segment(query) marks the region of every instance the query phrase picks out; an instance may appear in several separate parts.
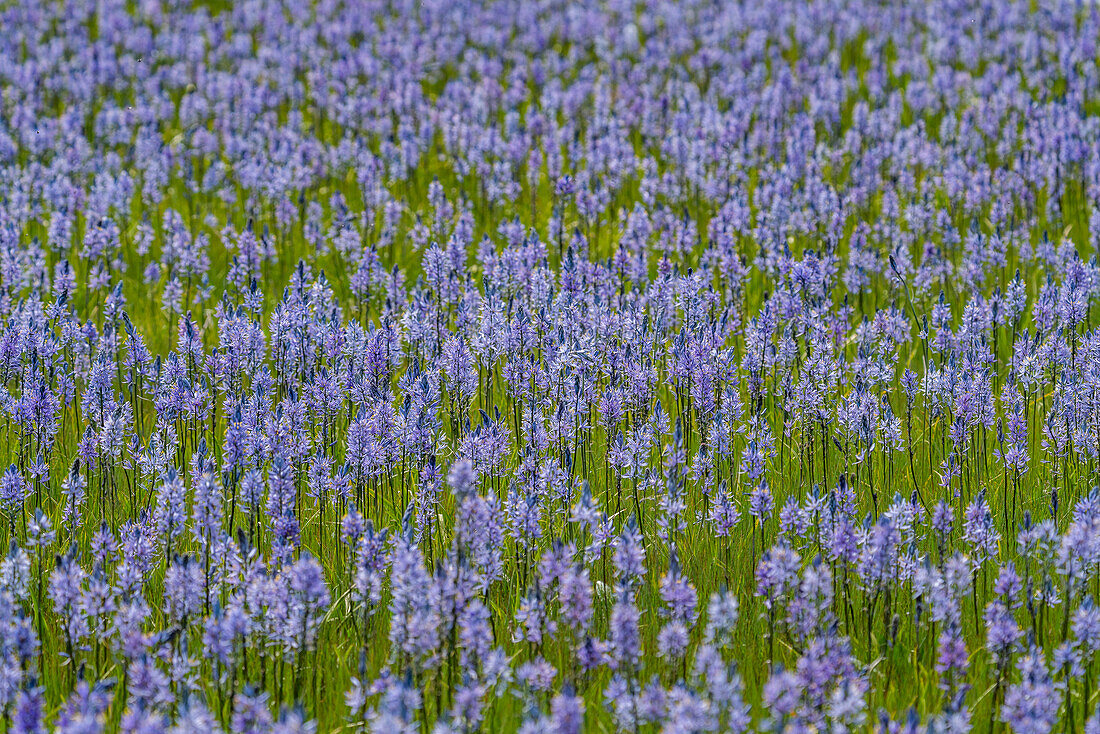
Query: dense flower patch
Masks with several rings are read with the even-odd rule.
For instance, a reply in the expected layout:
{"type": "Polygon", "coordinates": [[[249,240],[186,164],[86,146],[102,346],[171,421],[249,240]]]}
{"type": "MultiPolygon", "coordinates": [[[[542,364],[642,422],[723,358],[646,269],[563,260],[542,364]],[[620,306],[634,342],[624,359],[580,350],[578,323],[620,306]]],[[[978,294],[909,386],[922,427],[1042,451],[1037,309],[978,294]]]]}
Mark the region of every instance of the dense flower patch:
{"type": "Polygon", "coordinates": [[[827,0],[632,2],[623,0],[454,2],[76,0],[6,3],[0,18],[0,514],[0,712],[7,732],[627,732],[1100,730],[1100,302],[1100,10],[1096,3],[827,0]]]}

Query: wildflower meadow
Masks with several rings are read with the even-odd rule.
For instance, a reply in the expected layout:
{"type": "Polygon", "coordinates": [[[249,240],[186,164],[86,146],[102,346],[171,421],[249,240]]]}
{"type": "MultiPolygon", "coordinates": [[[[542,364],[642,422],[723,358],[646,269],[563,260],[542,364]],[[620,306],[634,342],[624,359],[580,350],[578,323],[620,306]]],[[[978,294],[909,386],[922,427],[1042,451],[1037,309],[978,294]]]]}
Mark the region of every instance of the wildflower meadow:
{"type": "Polygon", "coordinates": [[[1073,0],[10,0],[0,3],[0,733],[228,734],[366,732],[382,734],[810,732],[1100,734],[1100,3],[1073,0]]]}

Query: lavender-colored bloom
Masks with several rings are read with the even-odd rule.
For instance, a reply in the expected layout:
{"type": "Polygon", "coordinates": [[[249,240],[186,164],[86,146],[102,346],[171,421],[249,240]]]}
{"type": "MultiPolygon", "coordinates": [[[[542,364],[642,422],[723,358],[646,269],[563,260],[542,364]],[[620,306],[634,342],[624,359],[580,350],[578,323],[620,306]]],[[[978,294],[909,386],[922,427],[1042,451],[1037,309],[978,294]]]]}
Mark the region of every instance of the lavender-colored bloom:
{"type": "Polygon", "coordinates": [[[1019,663],[1020,681],[1007,689],[1002,710],[1002,718],[1014,731],[1027,732],[1035,734],[1052,731],[1058,720],[1061,698],[1048,670],[1046,663],[1039,652],[1033,648],[1022,657],[1019,663]]]}

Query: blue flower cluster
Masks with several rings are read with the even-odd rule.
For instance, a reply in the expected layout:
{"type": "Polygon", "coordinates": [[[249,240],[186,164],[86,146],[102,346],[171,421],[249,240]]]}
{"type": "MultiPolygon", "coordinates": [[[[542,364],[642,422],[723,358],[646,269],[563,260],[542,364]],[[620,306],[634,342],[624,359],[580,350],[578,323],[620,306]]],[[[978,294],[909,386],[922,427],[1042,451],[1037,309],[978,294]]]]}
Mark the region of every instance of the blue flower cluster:
{"type": "Polygon", "coordinates": [[[21,734],[377,732],[381,734],[814,731],[1100,733],[1100,435],[1100,5],[1062,0],[773,0],[64,0],[0,3],[0,544],[0,730],[21,734]]]}

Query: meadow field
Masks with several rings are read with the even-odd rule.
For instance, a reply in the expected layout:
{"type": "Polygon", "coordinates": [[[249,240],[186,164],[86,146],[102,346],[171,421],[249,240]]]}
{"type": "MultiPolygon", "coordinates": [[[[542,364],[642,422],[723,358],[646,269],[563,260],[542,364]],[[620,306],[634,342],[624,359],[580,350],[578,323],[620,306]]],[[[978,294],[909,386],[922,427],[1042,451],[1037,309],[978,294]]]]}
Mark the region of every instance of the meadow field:
{"type": "Polygon", "coordinates": [[[1100,6],[1066,0],[768,0],[49,0],[0,2],[0,548],[0,732],[519,734],[768,732],[1100,732],[1100,6]]]}

